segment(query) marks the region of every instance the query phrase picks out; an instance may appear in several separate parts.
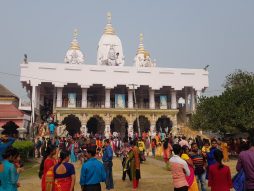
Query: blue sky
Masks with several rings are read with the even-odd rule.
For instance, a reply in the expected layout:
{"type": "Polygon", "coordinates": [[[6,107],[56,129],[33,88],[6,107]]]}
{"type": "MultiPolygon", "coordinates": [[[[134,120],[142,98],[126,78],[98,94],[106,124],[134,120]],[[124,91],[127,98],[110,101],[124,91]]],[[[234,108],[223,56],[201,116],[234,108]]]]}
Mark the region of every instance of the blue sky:
{"type": "Polygon", "coordinates": [[[144,33],[144,47],[150,51],[152,58],[156,59],[157,66],[162,67],[199,68],[209,65],[209,80],[210,86],[207,90],[207,95],[213,95],[221,93],[226,74],[234,72],[236,68],[254,72],[254,1],[250,0],[241,1],[237,0],[191,0],[187,1],[179,0],[106,0],[95,0],[91,1],[79,0],[74,1],[54,0],[27,0],[23,1],[17,0],[1,0],[0,5],[0,53],[1,57],[0,66],[0,82],[22,98],[26,95],[19,81],[19,77],[5,75],[1,73],[20,74],[19,66],[23,59],[24,53],[28,54],[29,61],[54,62],[62,62],[72,39],[73,28],[79,28],[79,34],[78,39],[82,50],[85,55],[87,64],[96,64],[97,45],[106,23],[106,15],[107,11],[112,11],[112,22],[115,29],[122,42],[127,65],[132,65],[134,56],[138,46],[139,33],[144,33]]]}

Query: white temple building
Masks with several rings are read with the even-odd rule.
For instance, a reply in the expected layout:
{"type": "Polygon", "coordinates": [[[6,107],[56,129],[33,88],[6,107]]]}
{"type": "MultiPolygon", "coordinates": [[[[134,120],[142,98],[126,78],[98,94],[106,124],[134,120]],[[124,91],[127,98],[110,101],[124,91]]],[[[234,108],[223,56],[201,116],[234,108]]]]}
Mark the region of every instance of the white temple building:
{"type": "Polygon", "coordinates": [[[20,65],[21,71],[21,75],[20,80],[23,86],[31,93],[32,101],[32,111],[33,121],[39,122],[46,119],[48,115],[53,114],[58,122],[66,125],[69,130],[72,128],[76,132],[105,134],[107,136],[114,132],[118,132],[122,137],[131,136],[140,129],[141,132],[146,131],[154,132],[157,131],[177,131],[178,114],[181,113],[185,116],[194,112],[196,107],[197,99],[208,86],[208,71],[203,69],[171,68],[164,68],[160,67],[151,59],[150,54],[144,47],[143,40],[143,34],[140,35],[140,40],[134,60],[133,66],[125,66],[125,59],[122,44],[113,27],[111,21],[111,15],[109,12],[108,17],[108,22],[99,41],[97,51],[97,63],[90,65],[86,64],[84,55],[80,49],[77,37],[77,30],[75,30],[73,39],[64,59],[64,63],[36,62],[26,61],[20,65]],[[178,104],[179,99],[184,99],[186,104],[178,104]]]}

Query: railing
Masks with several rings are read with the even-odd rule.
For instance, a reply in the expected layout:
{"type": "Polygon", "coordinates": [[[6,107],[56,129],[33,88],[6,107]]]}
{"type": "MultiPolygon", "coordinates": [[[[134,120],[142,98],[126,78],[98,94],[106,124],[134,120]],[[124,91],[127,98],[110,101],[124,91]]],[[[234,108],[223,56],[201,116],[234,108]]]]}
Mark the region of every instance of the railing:
{"type": "MultiPolygon", "coordinates": [[[[62,106],[64,108],[81,108],[82,106],[82,100],[78,100],[73,104],[68,103],[68,101],[64,100],[63,99],[62,106]]],[[[87,104],[87,108],[105,108],[105,102],[103,101],[96,102],[88,101],[87,104]]],[[[137,103],[137,106],[133,105],[133,108],[142,109],[149,109],[150,107],[149,101],[144,103],[137,103]]],[[[160,105],[160,103],[156,102],[155,105],[155,109],[170,109],[171,107],[171,103],[167,103],[167,105],[165,106],[160,105]]],[[[120,107],[116,107],[115,103],[116,102],[112,101],[110,103],[110,108],[114,108],[121,109],[120,107]]],[[[125,108],[128,108],[128,104],[126,101],[125,106],[125,108]]]]}

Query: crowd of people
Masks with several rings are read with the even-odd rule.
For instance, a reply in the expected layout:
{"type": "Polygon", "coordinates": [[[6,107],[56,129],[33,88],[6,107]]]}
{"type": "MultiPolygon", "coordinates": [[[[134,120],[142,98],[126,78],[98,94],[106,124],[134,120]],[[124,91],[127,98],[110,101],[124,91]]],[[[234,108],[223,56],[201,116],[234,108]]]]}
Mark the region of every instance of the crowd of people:
{"type": "MultiPolygon", "coordinates": [[[[125,181],[127,176],[132,183],[132,188],[135,189],[139,187],[139,181],[141,177],[141,171],[142,163],[146,163],[147,157],[151,157],[157,160],[164,160],[166,168],[172,175],[174,190],[179,191],[206,191],[208,186],[214,191],[229,191],[236,181],[239,187],[241,182],[236,178],[232,181],[232,176],[229,167],[226,165],[229,160],[230,155],[234,156],[239,154],[236,168],[241,176],[244,174],[244,189],[249,191],[254,190],[254,138],[244,139],[246,140],[239,139],[240,146],[234,146],[240,150],[234,150],[231,144],[232,140],[203,139],[199,136],[192,138],[188,138],[184,136],[174,136],[170,133],[168,134],[159,132],[152,134],[143,132],[140,137],[137,133],[132,137],[128,137],[121,139],[118,135],[107,138],[99,134],[87,136],[81,135],[73,137],[58,137],[52,136],[36,138],[35,145],[35,156],[41,160],[39,174],[39,178],[41,178],[41,191],[73,191],[76,182],[75,163],[80,162],[82,166],[80,172],[79,183],[82,191],[97,191],[101,190],[101,183],[105,182],[106,190],[114,189],[114,184],[112,172],[113,162],[113,157],[119,157],[122,162],[122,180],[125,181]]],[[[10,146],[16,139],[3,135],[0,144],[0,190],[11,191],[16,191],[20,185],[19,182],[19,174],[24,170],[20,161],[20,155],[18,150],[10,146]]]]}

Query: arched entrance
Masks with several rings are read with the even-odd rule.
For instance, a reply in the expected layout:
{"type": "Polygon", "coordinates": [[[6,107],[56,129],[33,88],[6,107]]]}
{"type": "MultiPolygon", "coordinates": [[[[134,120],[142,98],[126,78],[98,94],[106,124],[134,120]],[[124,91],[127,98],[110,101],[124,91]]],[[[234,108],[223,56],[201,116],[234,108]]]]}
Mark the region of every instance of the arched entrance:
{"type": "MultiPolygon", "coordinates": [[[[142,115],[140,116],[139,117],[139,124],[141,133],[145,131],[146,132],[148,132],[150,129],[150,122],[147,117],[146,117],[142,115]]],[[[133,126],[133,128],[135,133],[138,132],[138,126],[137,119],[135,119],[133,126]]]]}
{"type": "Polygon", "coordinates": [[[65,120],[62,121],[62,125],[63,123],[66,127],[67,132],[68,130],[69,135],[73,136],[77,133],[80,133],[81,122],[80,122],[79,118],[72,114],[70,115],[69,115],[63,119],[65,120]]]}
{"type": "Polygon", "coordinates": [[[99,116],[98,115],[94,115],[94,116],[90,118],[87,122],[87,129],[88,133],[93,135],[98,134],[102,135],[103,134],[104,134],[105,127],[105,123],[103,119],[99,116]]]}
{"type": "Polygon", "coordinates": [[[156,125],[156,131],[158,132],[162,132],[167,133],[171,131],[173,124],[171,120],[166,116],[162,116],[157,120],[156,125]]]}
{"type": "Polygon", "coordinates": [[[4,125],[1,127],[4,129],[2,133],[3,134],[8,135],[12,137],[17,137],[18,133],[19,133],[17,129],[18,129],[19,126],[14,122],[13,121],[9,121],[4,125]]]}
{"type": "Polygon", "coordinates": [[[127,121],[123,116],[119,115],[115,116],[111,122],[110,128],[111,130],[111,134],[114,134],[112,133],[117,132],[119,137],[123,140],[126,137],[128,137],[128,125],[127,121]]]}

